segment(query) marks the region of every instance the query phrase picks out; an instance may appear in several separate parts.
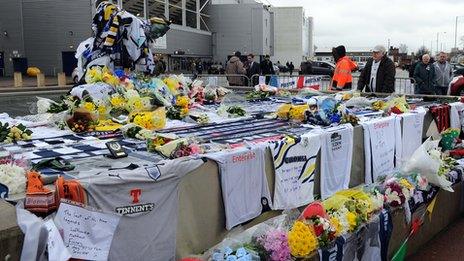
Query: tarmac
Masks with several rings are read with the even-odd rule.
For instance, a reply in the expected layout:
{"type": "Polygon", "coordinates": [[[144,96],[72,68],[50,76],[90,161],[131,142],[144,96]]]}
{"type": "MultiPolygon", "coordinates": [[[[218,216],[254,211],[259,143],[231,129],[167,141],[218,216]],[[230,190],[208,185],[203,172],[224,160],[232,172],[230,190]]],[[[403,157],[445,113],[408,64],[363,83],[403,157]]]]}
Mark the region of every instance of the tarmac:
{"type": "MultiPolygon", "coordinates": [[[[37,85],[37,78],[35,77],[30,77],[23,75],[22,79],[23,81],[23,87],[36,87],[37,85]]],[[[0,77],[0,88],[4,88],[13,87],[14,85],[14,81],[13,77],[0,77]]],[[[46,76],[45,79],[45,86],[57,86],[58,82],[57,77],[51,76],[46,76]]],[[[72,80],[71,77],[67,77],[67,84],[72,84],[72,80]]]]}
{"type": "Polygon", "coordinates": [[[464,217],[462,217],[449,226],[449,227],[442,231],[430,241],[426,244],[415,254],[405,259],[407,260],[412,261],[444,260],[449,261],[457,261],[464,260],[464,257],[461,252],[464,246],[464,217]]]}

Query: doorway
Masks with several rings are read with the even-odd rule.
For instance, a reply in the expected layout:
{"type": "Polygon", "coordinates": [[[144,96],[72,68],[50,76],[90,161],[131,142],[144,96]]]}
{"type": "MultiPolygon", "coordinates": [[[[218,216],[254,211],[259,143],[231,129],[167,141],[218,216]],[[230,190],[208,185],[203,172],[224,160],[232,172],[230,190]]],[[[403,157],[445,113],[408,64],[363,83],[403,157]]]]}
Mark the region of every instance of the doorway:
{"type": "Polygon", "coordinates": [[[77,66],[77,60],[75,57],[75,52],[73,51],[64,51],[66,52],[62,52],[62,60],[63,72],[64,72],[66,76],[71,76],[74,70],[77,66]]]}

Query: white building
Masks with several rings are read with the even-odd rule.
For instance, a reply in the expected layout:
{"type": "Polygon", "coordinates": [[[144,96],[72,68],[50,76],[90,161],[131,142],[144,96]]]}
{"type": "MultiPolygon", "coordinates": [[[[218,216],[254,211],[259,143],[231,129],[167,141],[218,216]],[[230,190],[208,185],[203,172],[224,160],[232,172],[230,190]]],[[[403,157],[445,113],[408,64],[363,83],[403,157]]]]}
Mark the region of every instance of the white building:
{"type": "Polygon", "coordinates": [[[273,54],[271,58],[273,62],[279,61],[284,65],[287,61],[293,63],[297,69],[301,62],[314,55],[313,28],[313,18],[306,16],[303,7],[272,7],[271,12],[273,16],[274,28],[273,54]]]}

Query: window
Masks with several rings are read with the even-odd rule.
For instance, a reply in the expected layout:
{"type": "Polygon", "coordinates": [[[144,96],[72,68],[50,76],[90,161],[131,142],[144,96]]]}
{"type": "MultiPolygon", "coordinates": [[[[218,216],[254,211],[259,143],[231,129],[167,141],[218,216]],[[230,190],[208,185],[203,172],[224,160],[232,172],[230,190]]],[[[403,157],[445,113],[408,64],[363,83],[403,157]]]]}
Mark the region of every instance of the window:
{"type": "Polygon", "coordinates": [[[149,0],[148,4],[149,16],[150,17],[158,17],[167,18],[165,14],[165,4],[163,0],[149,0]]]}
{"type": "Polygon", "coordinates": [[[189,27],[193,28],[197,28],[197,19],[196,12],[193,12],[189,10],[187,10],[186,13],[186,25],[189,27]]]}
{"type": "Polygon", "coordinates": [[[172,22],[173,24],[182,25],[182,10],[180,7],[172,6],[170,4],[169,9],[169,18],[172,22]]]}

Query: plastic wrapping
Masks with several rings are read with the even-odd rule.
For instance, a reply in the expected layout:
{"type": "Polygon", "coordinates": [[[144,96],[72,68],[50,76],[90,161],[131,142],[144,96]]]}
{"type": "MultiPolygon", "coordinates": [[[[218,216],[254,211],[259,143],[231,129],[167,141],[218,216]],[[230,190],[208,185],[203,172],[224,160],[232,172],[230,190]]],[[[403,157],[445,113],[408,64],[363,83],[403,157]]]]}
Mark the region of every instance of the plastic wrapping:
{"type": "Polygon", "coordinates": [[[448,191],[452,192],[455,191],[451,188],[452,182],[448,181],[445,176],[440,176],[438,175],[441,163],[440,155],[441,153],[438,149],[439,144],[440,140],[436,140],[432,141],[430,137],[415,151],[411,157],[402,168],[402,172],[407,174],[413,172],[417,172],[421,175],[427,178],[430,183],[440,187],[448,191]]]}

